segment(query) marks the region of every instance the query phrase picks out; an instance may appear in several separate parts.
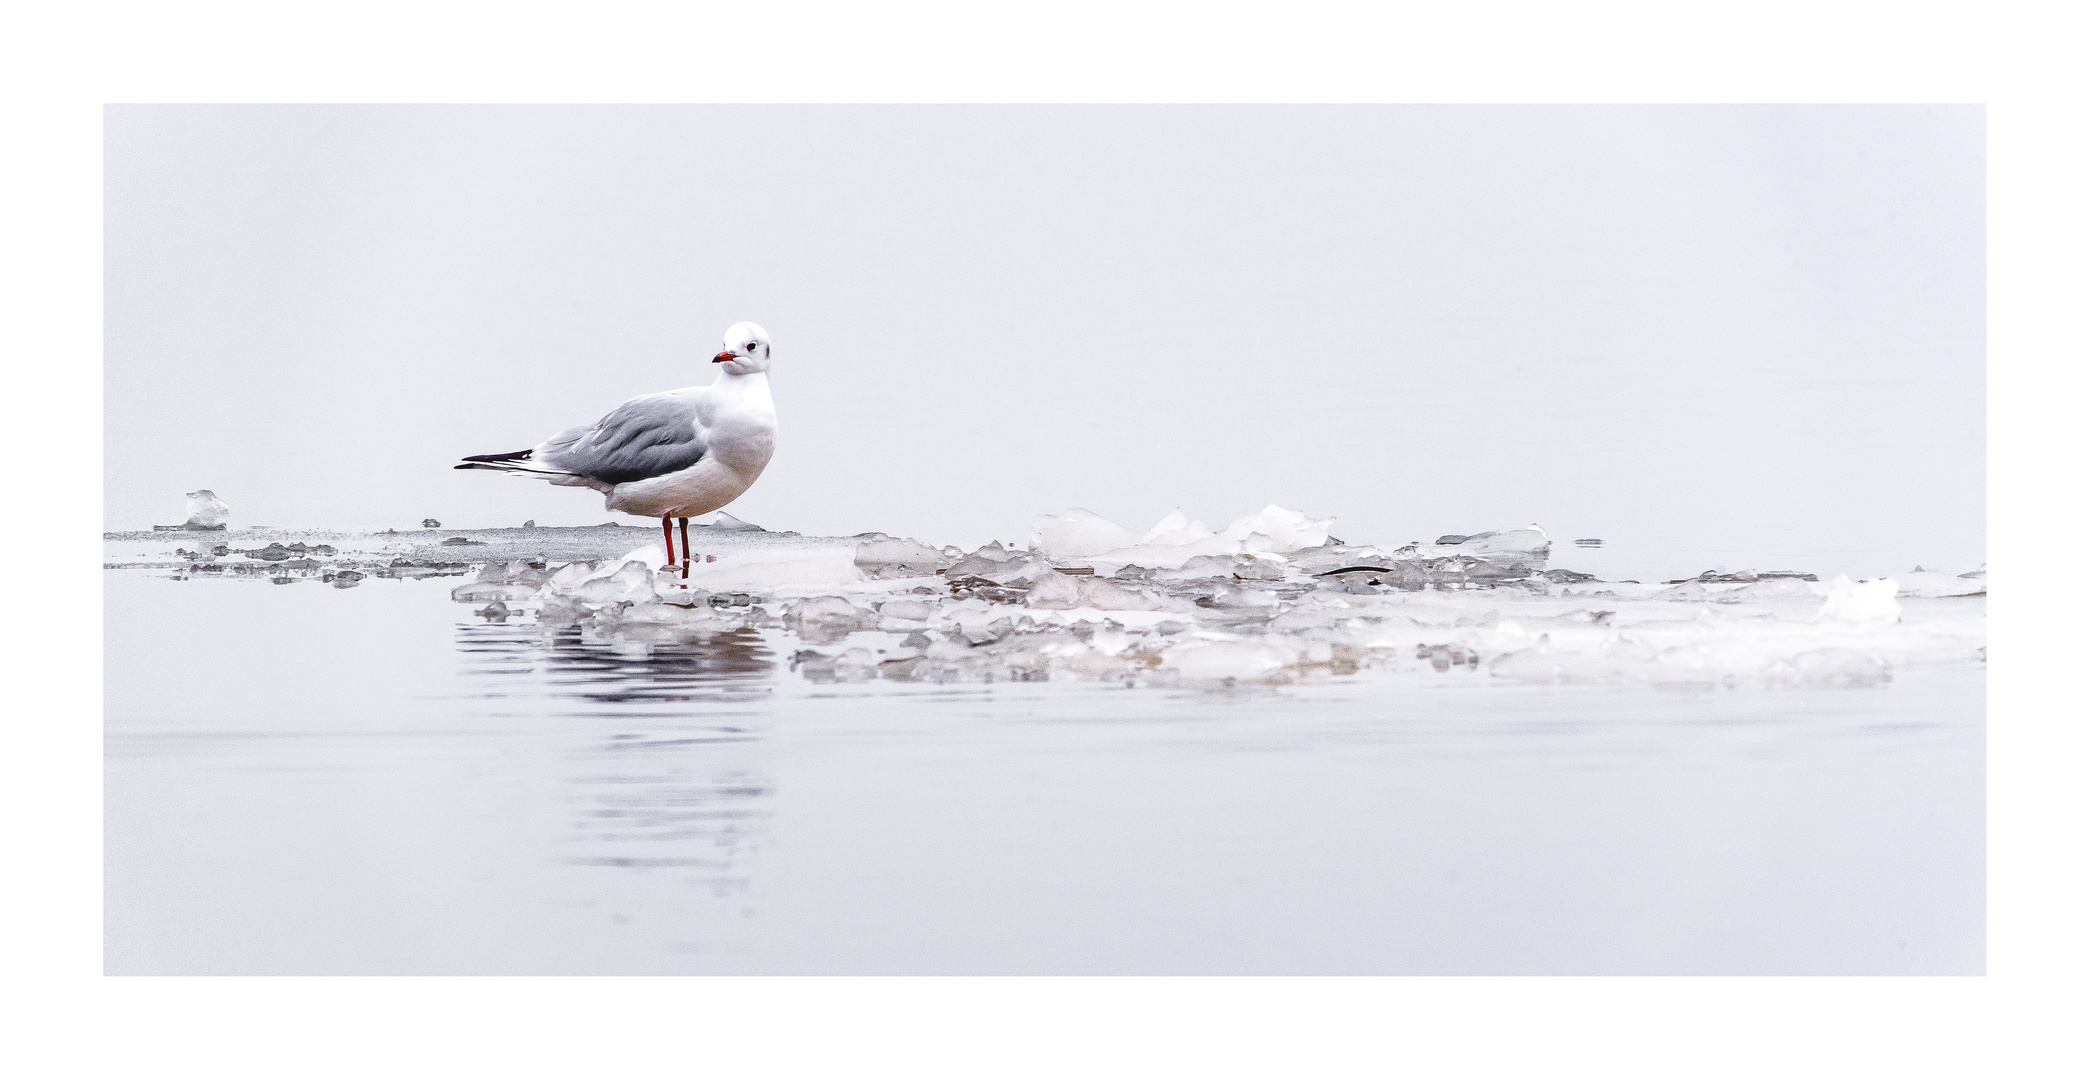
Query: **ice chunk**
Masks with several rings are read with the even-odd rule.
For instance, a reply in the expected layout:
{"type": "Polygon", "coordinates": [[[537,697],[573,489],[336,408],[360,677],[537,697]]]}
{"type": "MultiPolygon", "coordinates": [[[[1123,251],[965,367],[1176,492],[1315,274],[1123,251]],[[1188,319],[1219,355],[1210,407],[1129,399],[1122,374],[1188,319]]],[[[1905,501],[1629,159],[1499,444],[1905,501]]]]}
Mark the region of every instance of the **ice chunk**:
{"type": "Polygon", "coordinates": [[[1081,605],[1081,590],[1074,578],[1054,572],[1042,575],[1031,584],[1024,602],[1033,607],[1052,609],[1070,609],[1081,605]]]}
{"type": "Polygon", "coordinates": [[[1273,504],[1256,513],[1239,519],[1229,525],[1223,535],[1242,544],[1242,550],[1283,554],[1325,545],[1329,539],[1329,530],[1336,518],[1314,519],[1301,512],[1288,510],[1273,504]]]}
{"type": "Polygon", "coordinates": [[[1079,606],[1106,611],[1142,611],[1187,610],[1192,606],[1183,602],[1168,603],[1143,590],[1122,587],[1107,580],[1091,577],[1072,579],[1076,582],[1080,601],[1079,606]]]}
{"type": "Polygon", "coordinates": [[[1272,609],[1279,606],[1280,601],[1274,593],[1258,588],[1247,588],[1221,585],[1211,598],[1212,606],[1244,610],[1272,609]]]}
{"type": "Polygon", "coordinates": [[[591,606],[655,601],[659,599],[652,560],[627,560],[607,573],[597,573],[575,584],[566,594],[569,598],[591,606]]]}
{"type": "Polygon", "coordinates": [[[1155,524],[1139,541],[1139,545],[1164,545],[1177,546],[1210,539],[1216,535],[1215,531],[1201,521],[1191,521],[1179,507],[1155,524]]]}
{"type": "MultiPolygon", "coordinates": [[[[569,600],[586,608],[656,600],[660,597],[655,584],[655,568],[666,558],[662,546],[637,548],[618,558],[592,563],[583,561],[568,564],[549,576],[534,594],[541,601],[569,600]]],[[[459,594],[468,591],[460,587],[459,594]]]]}
{"type": "Polygon", "coordinates": [[[1024,600],[1031,607],[1052,610],[1089,609],[1098,611],[1139,612],[1188,609],[1190,605],[1180,601],[1165,601],[1142,590],[1127,588],[1107,580],[1090,576],[1072,576],[1054,573],[1040,578],[1032,584],[1024,600]]]}
{"type": "Polygon", "coordinates": [[[591,561],[577,560],[561,566],[551,574],[540,590],[541,595],[550,596],[566,594],[572,587],[596,572],[598,564],[591,561]]]}
{"type": "Polygon", "coordinates": [[[1519,574],[1543,570],[1550,551],[1550,540],[1538,525],[1468,535],[1448,534],[1440,537],[1432,544],[1409,543],[1390,554],[1396,562],[1432,564],[1431,569],[1444,569],[1450,564],[1437,564],[1436,560],[1459,559],[1474,560],[1505,571],[1513,571],[1519,574]]]}
{"type": "MultiPolygon", "coordinates": [[[[1029,586],[1041,580],[1060,577],[1052,563],[1048,560],[1029,553],[1019,553],[981,573],[974,575],[1000,585],[1029,586]]],[[[958,575],[946,572],[946,579],[955,579],[958,575]]]]}
{"type": "Polygon", "coordinates": [[[481,566],[475,578],[475,583],[489,585],[519,585],[527,587],[526,591],[533,591],[547,581],[551,575],[542,561],[519,559],[506,562],[490,561],[481,566]]]}
{"type": "Polygon", "coordinates": [[[1483,560],[1501,565],[1522,564],[1535,568],[1542,567],[1550,553],[1550,539],[1536,523],[1521,528],[1470,535],[1459,545],[1465,552],[1483,560]]]}
{"type": "Polygon", "coordinates": [[[783,616],[783,623],[808,641],[822,643],[837,641],[856,630],[876,627],[878,620],[876,613],[858,608],[842,597],[821,596],[800,601],[787,608],[783,616]]]}
{"type": "Polygon", "coordinates": [[[946,570],[946,578],[953,580],[968,577],[986,577],[1003,563],[1013,557],[1013,553],[1003,548],[998,540],[969,553],[958,553],[951,549],[951,561],[946,570]]]}
{"type": "Polygon", "coordinates": [[[935,609],[927,601],[908,599],[897,599],[887,601],[877,606],[880,616],[915,621],[925,621],[933,615],[935,609]]]}
{"type": "Polygon", "coordinates": [[[988,574],[997,571],[1004,560],[991,559],[979,554],[972,554],[963,556],[951,563],[946,572],[947,579],[954,580],[970,577],[984,577],[988,574]]]}
{"type": "Polygon", "coordinates": [[[946,606],[941,614],[966,641],[975,646],[999,640],[1010,635],[1014,628],[1013,614],[1020,611],[1007,606],[990,604],[977,599],[968,599],[946,606]]]}
{"type": "MultiPolygon", "coordinates": [[[[1333,545],[1293,556],[1300,571],[1323,577],[1337,575],[1340,583],[1326,587],[1361,593],[1379,585],[1413,591],[1436,585],[1489,585],[1526,579],[1543,570],[1551,545],[1543,531],[1538,526],[1469,535],[1446,534],[1432,544],[1411,543],[1389,553],[1373,548],[1333,545]]],[[[1549,578],[1559,585],[1587,579],[1587,575],[1559,574],[1549,578]]]]}
{"type": "Polygon", "coordinates": [[[1140,542],[1140,538],[1129,530],[1085,509],[1072,508],[1039,516],[1032,523],[1031,547],[1055,559],[1081,559],[1132,546],[1140,542]]]}
{"type": "Polygon", "coordinates": [[[1816,617],[1817,621],[1837,621],[1849,623],[1893,623],[1899,620],[1900,605],[1895,598],[1898,590],[1897,581],[1887,578],[1875,579],[1854,583],[1846,576],[1840,575],[1828,586],[1828,595],[1816,617]]]}
{"type": "Polygon", "coordinates": [[[943,560],[939,551],[911,539],[885,538],[864,543],[858,546],[854,555],[854,565],[868,577],[879,578],[934,576],[943,560]]]}
{"type": "Polygon", "coordinates": [[[185,527],[195,529],[217,529],[224,528],[229,518],[229,507],[208,488],[185,493],[187,516],[185,527]]]}
{"type": "Polygon", "coordinates": [[[1264,554],[1241,554],[1237,555],[1197,555],[1183,561],[1180,567],[1172,569],[1157,569],[1143,576],[1148,579],[1159,581],[1183,581],[1214,578],[1240,578],[1246,580],[1280,581],[1287,577],[1290,564],[1284,557],[1264,554]]]}
{"type": "Polygon", "coordinates": [[[1192,521],[1180,510],[1172,511],[1141,536],[1084,509],[1072,509],[1042,516],[1033,523],[1033,549],[1056,560],[1088,562],[1101,573],[1113,573],[1129,565],[1153,569],[1178,569],[1195,558],[1249,554],[1285,554],[1326,545],[1333,518],[1318,519],[1274,505],[1235,521],[1224,532],[1216,533],[1201,522],[1192,521]]]}
{"type": "Polygon", "coordinates": [[[1006,549],[998,539],[967,554],[972,557],[978,557],[997,562],[1005,561],[1013,556],[1015,552],[1006,549]]]}
{"type": "Polygon", "coordinates": [[[1177,581],[1232,577],[1242,560],[1232,555],[1199,555],[1185,559],[1179,567],[1158,569],[1151,576],[1154,580],[1177,581]]]}
{"type": "Polygon", "coordinates": [[[833,596],[821,596],[808,598],[791,605],[786,611],[784,618],[787,624],[820,622],[857,624],[873,619],[873,613],[858,608],[843,597],[833,596]]]}
{"type": "Polygon", "coordinates": [[[1284,581],[1291,575],[1287,557],[1271,554],[1249,553],[1239,558],[1232,572],[1234,577],[1251,581],[1284,581]]]}

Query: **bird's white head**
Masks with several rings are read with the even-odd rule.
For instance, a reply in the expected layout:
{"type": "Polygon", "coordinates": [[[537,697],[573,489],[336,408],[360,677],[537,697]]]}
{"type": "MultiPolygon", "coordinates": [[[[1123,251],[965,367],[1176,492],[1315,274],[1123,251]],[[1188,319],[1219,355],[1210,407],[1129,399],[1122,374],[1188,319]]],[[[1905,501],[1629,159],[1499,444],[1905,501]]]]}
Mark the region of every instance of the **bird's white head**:
{"type": "Polygon", "coordinates": [[[723,339],[725,348],[713,358],[713,362],[721,365],[728,375],[742,375],[768,371],[770,364],[770,343],[765,330],[754,322],[738,322],[726,331],[723,339]]]}

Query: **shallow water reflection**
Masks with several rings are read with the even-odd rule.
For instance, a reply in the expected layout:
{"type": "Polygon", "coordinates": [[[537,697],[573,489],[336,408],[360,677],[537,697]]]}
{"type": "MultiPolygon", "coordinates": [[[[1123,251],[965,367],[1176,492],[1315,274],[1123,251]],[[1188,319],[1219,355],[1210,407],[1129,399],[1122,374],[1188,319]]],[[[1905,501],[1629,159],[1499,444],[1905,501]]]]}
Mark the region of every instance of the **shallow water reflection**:
{"type": "Polygon", "coordinates": [[[447,582],[374,581],[354,590],[281,589],[110,572],[107,654],[107,970],[125,973],[1088,973],[1967,972],[1982,968],[1981,672],[1940,672],[1870,690],[1671,694],[1497,687],[1472,670],[1210,694],[1057,682],[980,685],[809,682],[786,669],[795,641],[777,630],[630,645],[471,616],[447,599],[447,582]]]}
{"type": "Polygon", "coordinates": [[[765,683],[777,661],[758,631],[744,629],[715,634],[701,641],[650,643],[588,641],[581,628],[569,627],[549,631],[534,624],[462,623],[456,624],[457,650],[468,659],[465,677],[487,679],[488,697],[521,692],[607,704],[676,705],[745,702],[767,698],[765,683]],[[542,682],[520,690],[503,680],[542,673],[542,682]]]}
{"type": "MultiPolygon", "coordinates": [[[[509,625],[489,620],[456,624],[456,648],[465,661],[462,678],[483,698],[535,703],[543,716],[619,721],[620,730],[587,729],[592,737],[564,753],[573,829],[565,839],[576,851],[556,858],[564,866],[602,868],[638,880],[656,871],[691,894],[673,905],[688,936],[712,940],[731,922],[749,917],[754,865],[767,831],[777,786],[757,747],[767,722],[763,710],[738,707],[771,700],[775,653],[755,630],[713,634],[702,640],[643,643],[590,641],[578,627],[547,630],[532,623],[509,625]]],[[[618,881],[604,892],[612,898],[636,883],[618,881]]],[[[608,917],[623,925],[635,916],[619,910],[608,917]]]]}

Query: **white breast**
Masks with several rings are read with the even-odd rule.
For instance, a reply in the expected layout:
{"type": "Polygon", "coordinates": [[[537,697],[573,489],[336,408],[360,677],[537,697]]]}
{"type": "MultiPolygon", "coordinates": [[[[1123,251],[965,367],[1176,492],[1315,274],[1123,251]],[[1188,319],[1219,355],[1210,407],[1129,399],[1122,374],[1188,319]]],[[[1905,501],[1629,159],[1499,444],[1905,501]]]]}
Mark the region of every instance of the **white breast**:
{"type": "Polygon", "coordinates": [[[755,482],[773,455],[776,437],[776,416],[765,372],[724,378],[704,389],[696,421],[707,443],[707,456],[692,467],[658,477],[616,485],[605,500],[608,509],[652,517],[692,517],[718,510],[743,493],[755,482]]]}

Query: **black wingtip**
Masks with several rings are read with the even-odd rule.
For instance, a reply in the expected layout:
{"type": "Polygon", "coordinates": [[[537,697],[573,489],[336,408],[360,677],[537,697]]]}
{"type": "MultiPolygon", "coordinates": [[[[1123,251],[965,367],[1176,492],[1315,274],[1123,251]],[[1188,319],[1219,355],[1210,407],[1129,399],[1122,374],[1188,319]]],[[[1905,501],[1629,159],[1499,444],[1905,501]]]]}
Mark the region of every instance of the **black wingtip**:
{"type": "Polygon", "coordinates": [[[518,460],[528,458],[533,452],[534,448],[508,453],[481,455],[469,455],[462,458],[466,462],[501,462],[518,460]]]}

